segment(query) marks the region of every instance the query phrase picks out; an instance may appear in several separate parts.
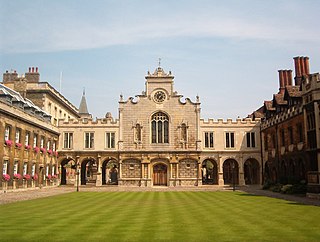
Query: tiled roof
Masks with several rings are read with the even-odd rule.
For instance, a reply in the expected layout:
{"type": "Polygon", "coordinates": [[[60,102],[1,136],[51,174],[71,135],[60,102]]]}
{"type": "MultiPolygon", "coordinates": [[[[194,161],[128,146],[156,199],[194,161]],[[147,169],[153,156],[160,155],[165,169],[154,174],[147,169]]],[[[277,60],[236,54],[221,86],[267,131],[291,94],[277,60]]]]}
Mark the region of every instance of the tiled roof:
{"type": "Polygon", "coordinates": [[[278,93],[280,94],[274,94],[273,102],[273,106],[278,105],[287,105],[287,101],[285,100],[284,99],[284,94],[278,93]]]}
{"type": "MultiPolygon", "coordinates": [[[[0,83],[0,97],[2,96],[9,97],[11,101],[11,103],[13,102],[17,102],[21,103],[23,108],[31,108],[38,112],[43,116],[51,117],[51,115],[47,113],[37,106],[30,100],[26,98],[24,99],[20,94],[20,93],[15,91],[0,83]]],[[[0,100],[1,102],[1,98],[0,100]]]]}
{"type": "Polygon", "coordinates": [[[264,106],[266,110],[270,111],[274,111],[275,109],[273,106],[273,101],[264,101],[264,106]]]}
{"type": "Polygon", "coordinates": [[[302,96],[302,92],[300,90],[300,86],[287,86],[285,91],[285,95],[289,95],[289,97],[300,97],[302,96]]]}

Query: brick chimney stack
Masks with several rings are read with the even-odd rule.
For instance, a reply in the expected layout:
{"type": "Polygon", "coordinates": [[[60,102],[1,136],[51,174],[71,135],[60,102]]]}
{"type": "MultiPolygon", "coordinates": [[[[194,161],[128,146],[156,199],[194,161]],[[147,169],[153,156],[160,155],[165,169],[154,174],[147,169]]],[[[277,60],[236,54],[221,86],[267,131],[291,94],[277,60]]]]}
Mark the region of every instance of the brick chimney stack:
{"type": "Polygon", "coordinates": [[[286,85],[287,86],[291,86],[292,84],[292,70],[278,70],[279,74],[279,92],[280,94],[284,94],[285,90],[286,85]]]}
{"type": "Polygon", "coordinates": [[[295,85],[301,85],[302,77],[310,74],[309,63],[309,57],[303,57],[297,56],[299,57],[294,57],[295,73],[295,85]]]}
{"type": "Polygon", "coordinates": [[[10,72],[7,69],[6,71],[3,75],[3,83],[6,84],[4,83],[8,83],[12,82],[18,78],[18,74],[15,70],[10,72]]]}
{"type": "Polygon", "coordinates": [[[38,71],[38,67],[29,67],[29,72],[25,73],[25,78],[26,78],[28,82],[39,82],[40,78],[40,75],[38,71]]]}

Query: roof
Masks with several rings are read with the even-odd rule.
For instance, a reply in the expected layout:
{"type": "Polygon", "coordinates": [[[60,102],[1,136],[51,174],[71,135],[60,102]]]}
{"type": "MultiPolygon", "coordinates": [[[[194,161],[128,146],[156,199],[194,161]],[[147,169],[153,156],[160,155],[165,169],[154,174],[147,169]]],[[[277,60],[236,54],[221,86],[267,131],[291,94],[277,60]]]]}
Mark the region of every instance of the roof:
{"type": "Polygon", "coordinates": [[[264,101],[264,106],[265,110],[270,111],[274,111],[275,109],[273,106],[273,101],[264,101]]]}
{"type": "Polygon", "coordinates": [[[302,96],[302,92],[300,90],[300,86],[287,86],[285,92],[285,96],[288,95],[290,96],[288,97],[300,97],[302,96]]]}
{"type": "Polygon", "coordinates": [[[274,94],[273,102],[273,106],[278,105],[287,105],[287,101],[285,100],[284,99],[284,94],[278,93],[279,94],[274,94]]]}
{"type": "Polygon", "coordinates": [[[79,110],[79,114],[89,114],[87,106],[87,104],[85,96],[85,92],[83,92],[83,95],[80,103],[79,110]]]}
{"type": "Polygon", "coordinates": [[[19,102],[21,103],[23,108],[31,108],[38,112],[44,116],[50,116],[51,118],[51,115],[47,113],[39,107],[34,104],[31,100],[22,97],[19,92],[17,92],[6,86],[0,83],[0,96],[6,96],[10,97],[11,101],[11,103],[14,102],[19,102]]]}

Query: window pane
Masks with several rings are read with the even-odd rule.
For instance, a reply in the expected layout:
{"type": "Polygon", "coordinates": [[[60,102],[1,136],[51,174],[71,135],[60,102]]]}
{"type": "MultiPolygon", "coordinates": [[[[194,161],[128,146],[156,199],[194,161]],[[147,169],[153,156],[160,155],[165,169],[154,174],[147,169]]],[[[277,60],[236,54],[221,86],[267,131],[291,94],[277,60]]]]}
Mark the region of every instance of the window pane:
{"type": "Polygon", "coordinates": [[[233,149],[234,145],[234,133],[231,133],[231,146],[233,149]]]}
{"type": "Polygon", "coordinates": [[[163,135],[162,131],[162,127],[163,123],[160,121],[158,121],[158,143],[163,143],[163,139],[162,135],[163,135]]]}
{"type": "Polygon", "coordinates": [[[115,148],[115,133],[111,133],[111,148],[115,148]]]}
{"type": "Polygon", "coordinates": [[[169,143],[169,123],[168,121],[164,121],[164,143],[169,143]]]}
{"type": "Polygon", "coordinates": [[[226,133],[226,148],[230,148],[230,142],[229,137],[229,133],[226,133]]]}
{"type": "Polygon", "coordinates": [[[252,132],[251,135],[251,139],[252,147],[255,148],[256,147],[255,142],[255,132],[252,132]]]}
{"type": "Polygon", "coordinates": [[[205,147],[208,148],[209,146],[209,141],[208,132],[205,132],[205,147]]]}
{"type": "Polygon", "coordinates": [[[213,132],[210,132],[210,148],[213,148],[214,146],[213,132]]]}
{"type": "Polygon", "coordinates": [[[152,143],[156,143],[156,121],[152,121],[152,143]]]}
{"type": "Polygon", "coordinates": [[[250,132],[246,133],[247,147],[251,147],[250,142],[251,144],[250,139],[250,132]]]}

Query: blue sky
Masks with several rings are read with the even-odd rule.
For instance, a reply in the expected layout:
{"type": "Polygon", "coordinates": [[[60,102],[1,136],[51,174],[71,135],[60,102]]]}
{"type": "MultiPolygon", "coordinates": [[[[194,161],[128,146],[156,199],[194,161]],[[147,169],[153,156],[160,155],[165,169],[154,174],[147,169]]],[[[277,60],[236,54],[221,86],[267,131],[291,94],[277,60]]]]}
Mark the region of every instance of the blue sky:
{"type": "Polygon", "coordinates": [[[266,1],[240,0],[221,1],[209,0],[93,0],[89,1],[63,0],[48,1],[0,0],[0,71],[15,70],[22,75],[31,66],[39,67],[42,81],[49,81],[58,91],[60,74],[62,70],[62,94],[78,107],[80,102],[83,88],[85,87],[89,112],[95,117],[104,117],[106,112],[111,112],[114,117],[118,117],[118,102],[120,93],[126,98],[139,94],[144,90],[145,76],[148,70],[153,71],[157,67],[159,58],[165,71],[171,70],[175,78],[175,90],[194,101],[196,95],[200,95],[202,118],[229,118],[244,117],[262,105],[264,100],[272,100],[272,94],[278,91],[278,69],[294,69],[293,56],[310,56],[310,72],[318,72],[320,68],[320,42],[319,19],[320,1],[312,0],[270,0],[266,1]]]}

